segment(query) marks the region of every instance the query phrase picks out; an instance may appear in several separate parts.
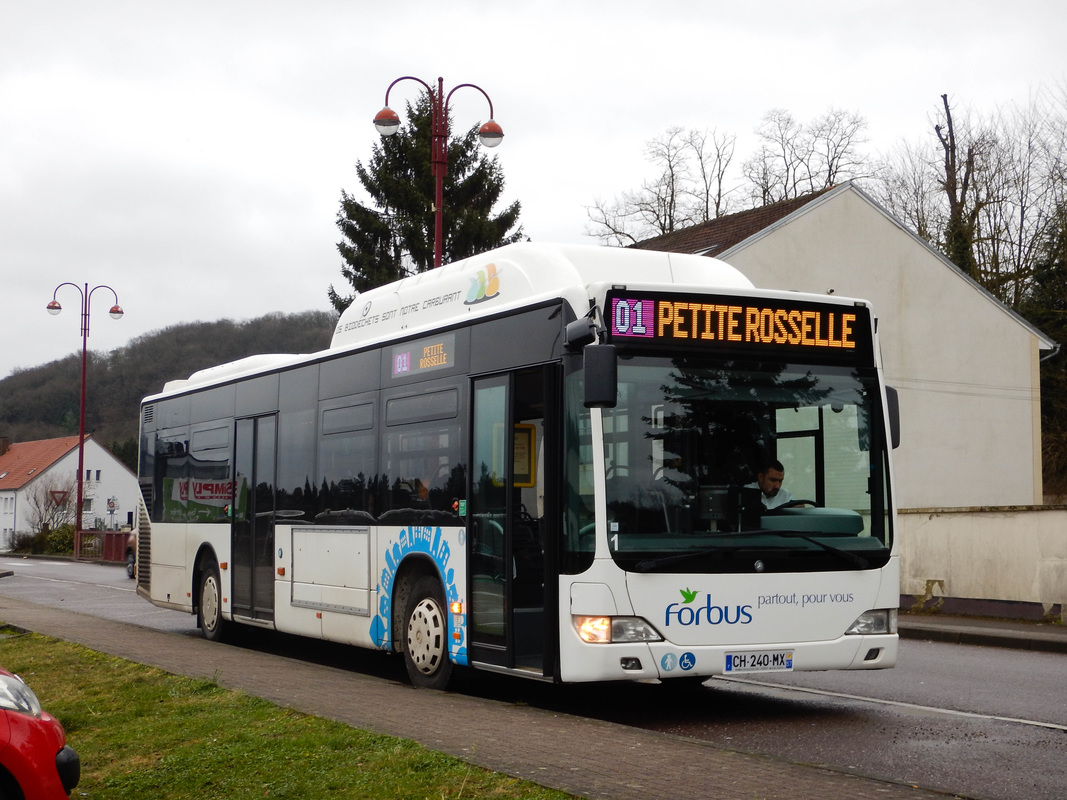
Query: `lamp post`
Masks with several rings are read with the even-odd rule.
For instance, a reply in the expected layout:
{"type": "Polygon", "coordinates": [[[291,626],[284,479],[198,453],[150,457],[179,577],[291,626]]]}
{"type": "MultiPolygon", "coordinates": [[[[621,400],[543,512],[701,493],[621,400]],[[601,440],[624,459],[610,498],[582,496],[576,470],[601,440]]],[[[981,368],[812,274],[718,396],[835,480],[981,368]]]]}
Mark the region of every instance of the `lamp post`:
{"type": "Polygon", "coordinates": [[[472,88],[482,93],[489,105],[490,119],[479,128],[479,138],[484,147],[493,148],[500,144],[504,134],[501,128],[494,120],[492,101],[482,88],[468,83],[458,85],[444,95],[443,78],[439,77],[436,91],[427,83],[416,77],[404,76],[393,81],[386,90],[385,107],[375,115],[374,124],[379,133],[384,136],[394,135],[400,126],[399,116],[389,106],[389,93],[396,84],[405,80],[412,80],[422,85],[430,95],[431,119],[431,161],[435,184],[435,200],[433,206],[435,217],[434,268],[441,266],[443,246],[443,185],[447,167],[448,105],[453,93],[462,88],[472,88]]]}
{"type": "Polygon", "coordinates": [[[115,302],[109,311],[110,318],[120,319],[124,312],[118,304],[117,292],[109,286],[99,285],[90,289],[86,283],[84,288],[66,281],[55,288],[52,301],[47,304],[46,309],[51,315],[58,315],[63,308],[56,298],[59,289],[65,286],[71,286],[80,292],[81,300],[81,326],[82,342],[80,396],[78,456],[77,491],[75,529],[75,557],[79,556],[80,544],[78,533],[81,529],[83,520],[84,443],[85,435],[86,381],[87,348],[90,320],[90,303],[93,292],[99,289],[106,289],[112,292],[115,302]]]}

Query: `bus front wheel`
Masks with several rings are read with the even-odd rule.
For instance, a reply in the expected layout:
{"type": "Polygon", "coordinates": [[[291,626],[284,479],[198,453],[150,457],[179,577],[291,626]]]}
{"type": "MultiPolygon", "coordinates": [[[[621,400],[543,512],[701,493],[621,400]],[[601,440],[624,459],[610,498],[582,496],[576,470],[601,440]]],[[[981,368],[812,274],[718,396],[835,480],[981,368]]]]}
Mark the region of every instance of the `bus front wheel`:
{"type": "Polygon", "coordinates": [[[222,616],[222,596],[220,574],[217,564],[213,561],[209,561],[205,566],[200,576],[198,609],[197,614],[198,624],[203,634],[204,638],[210,641],[221,641],[223,637],[224,620],[222,616]]]}
{"type": "Polygon", "coordinates": [[[449,658],[447,632],[447,609],[440,583],[434,577],[425,576],[416,581],[408,597],[405,612],[405,665],[413,686],[442,690],[447,686],[452,673],[452,664],[449,658]]]}

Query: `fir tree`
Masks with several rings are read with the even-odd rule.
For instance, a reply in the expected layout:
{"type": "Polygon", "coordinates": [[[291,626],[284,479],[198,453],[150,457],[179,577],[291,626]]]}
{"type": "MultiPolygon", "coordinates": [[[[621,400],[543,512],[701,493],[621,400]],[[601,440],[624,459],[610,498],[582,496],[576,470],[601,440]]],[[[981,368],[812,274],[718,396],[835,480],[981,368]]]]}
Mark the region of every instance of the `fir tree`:
{"type": "MultiPolygon", "coordinates": [[[[343,190],[336,222],[344,238],[337,246],[343,261],[341,271],[344,279],[357,293],[432,268],[434,257],[434,178],[431,165],[431,115],[429,98],[425,96],[415,105],[408,104],[406,118],[411,122],[374,146],[369,163],[356,162],[357,177],[370,202],[365,204],[343,190]]],[[[458,260],[522,238],[522,228],[517,226],[521,203],[515,201],[498,214],[493,212],[504,188],[504,177],[496,157],[489,158],[479,148],[476,125],[459,138],[448,139],[448,169],[444,180],[443,261],[458,260]]],[[[352,302],[353,295],[346,296],[330,285],[327,296],[340,313],[352,302]]]]}

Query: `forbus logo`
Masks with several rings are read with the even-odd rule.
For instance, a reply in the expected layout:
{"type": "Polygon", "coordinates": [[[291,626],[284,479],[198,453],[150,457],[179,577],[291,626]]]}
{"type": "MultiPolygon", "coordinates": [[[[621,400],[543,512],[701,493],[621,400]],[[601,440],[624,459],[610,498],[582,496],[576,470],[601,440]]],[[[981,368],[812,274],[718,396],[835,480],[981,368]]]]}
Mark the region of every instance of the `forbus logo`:
{"type": "Polygon", "coordinates": [[[671,603],[666,607],[664,625],[669,628],[672,624],[684,626],[715,625],[723,624],[732,625],[740,624],[745,625],[752,622],[751,605],[724,606],[714,605],[710,593],[706,594],[705,605],[690,605],[698,593],[687,590],[683,594],[684,604],[671,603]]]}

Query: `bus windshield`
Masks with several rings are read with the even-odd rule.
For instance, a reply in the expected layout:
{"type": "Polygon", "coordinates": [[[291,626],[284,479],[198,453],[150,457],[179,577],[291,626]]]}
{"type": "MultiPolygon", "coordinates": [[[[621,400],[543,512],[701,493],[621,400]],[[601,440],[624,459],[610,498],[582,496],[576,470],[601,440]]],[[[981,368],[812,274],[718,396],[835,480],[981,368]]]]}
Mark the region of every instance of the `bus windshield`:
{"type": "MultiPolygon", "coordinates": [[[[874,369],[767,361],[714,360],[704,357],[641,356],[620,358],[617,407],[603,410],[606,522],[609,551],[622,569],[638,572],[801,572],[879,568],[890,558],[890,540],[884,438],[877,380],[874,369]],[[794,501],[772,509],[757,483],[757,473],[776,462],[784,469],[783,488],[794,501]]],[[[587,476],[569,481],[583,492],[593,491],[587,476]]],[[[590,413],[573,400],[567,405],[579,417],[590,413]]],[[[580,418],[569,430],[589,429],[580,418]]],[[[584,508],[596,507],[591,498],[585,498],[584,508]]]]}

